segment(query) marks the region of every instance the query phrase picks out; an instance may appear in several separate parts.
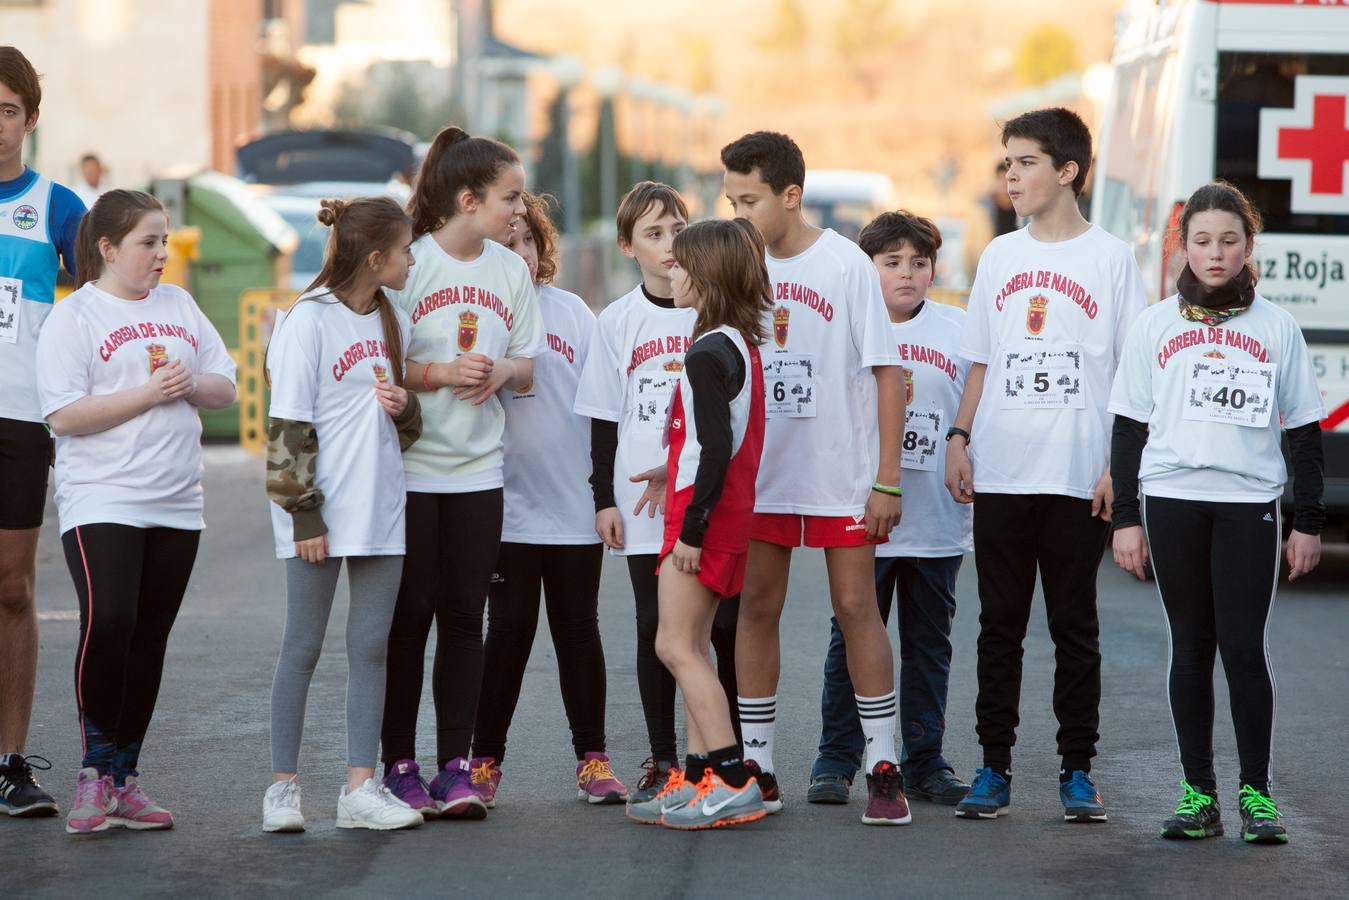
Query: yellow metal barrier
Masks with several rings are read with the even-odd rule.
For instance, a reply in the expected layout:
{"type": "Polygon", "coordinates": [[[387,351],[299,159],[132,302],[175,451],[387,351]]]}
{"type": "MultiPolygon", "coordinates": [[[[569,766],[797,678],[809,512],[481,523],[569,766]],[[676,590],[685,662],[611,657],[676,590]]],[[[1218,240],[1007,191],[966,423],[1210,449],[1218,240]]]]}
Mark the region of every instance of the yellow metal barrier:
{"type": "Polygon", "coordinates": [[[271,288],[247,290],[240,295],[239,308],[239,348],[236,360],[238,367],[238,397],[240,421],[239,438],[242,447],[257,455],[265,454],[268,392],[264,369],[266,347],[271,335],[277,312],[288,307],[295,297],[295,291],[271,288]]]}

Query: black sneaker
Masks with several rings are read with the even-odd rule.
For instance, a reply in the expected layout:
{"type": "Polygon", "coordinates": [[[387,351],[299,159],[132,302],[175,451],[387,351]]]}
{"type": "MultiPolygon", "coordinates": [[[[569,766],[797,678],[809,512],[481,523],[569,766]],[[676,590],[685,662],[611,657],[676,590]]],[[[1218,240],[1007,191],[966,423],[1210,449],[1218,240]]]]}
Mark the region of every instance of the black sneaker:
{"type": "Polygon", "coordinates": [[[851,781],[846,777],[837,773],[823,773],[812,778],[807,794],[807,803],[842,805],[848,803],[851,781]]]}
{"type": "Polygon", "coordinates": [[[0,812],[17,817],[55,816],[59,814],[57,803],[38,783],[33,773],[34,769],[51,770],[51,762],[40,756],[21,756],[15,752],[0,758],[0,812]]]}
{"type": "Polygon", "coordinates": [[[1280,821],[1281,815],[1269,793],[1260,791],[1248,785],[1241,785],[1239,793],[1239,804],[1242,821],[1242,839],[1248,843],[1274,843],[1281,844],[1289,842],[1287,831],[1280,821]]]}
{"type": "Polygon", "coordinates": [[[657,761],[649,758],[641,765],[644,771],[635,788],[630,794],[628,802],[634,805],[652,800],[663,790],[671,775],[671,770],[678,768],[678,764],[670,761],[657,761]]]}
{"type": "Polygon", "coordinates": [[[916,784],[911,785],[906,781],[906,794],[911,799],[919,799],[942,805],[954,806],[964,799],[970,789],[970,785],[962,781],[951,770],[941,769],[916,784]]]}
{"type": "Polygon", "coordinates": [[[745,760],[745,767],[756,780],[760,789],[764,805],[770,814],[780,812],[783,807],[782,795],[773,773],[763,772],[757,762],[753,760],[745,760]]]}
{"type": "Polygon", "coordinates": [[[1180,783],[1184,792],[1173,816],[1164,821],[1161,830],[1162,838],[1181,839],[1198,839],[1223,835],[1224,831],[1220,816],[1220,809],[1215,792],[1197,790],[1183,779],[1180,783]]]}

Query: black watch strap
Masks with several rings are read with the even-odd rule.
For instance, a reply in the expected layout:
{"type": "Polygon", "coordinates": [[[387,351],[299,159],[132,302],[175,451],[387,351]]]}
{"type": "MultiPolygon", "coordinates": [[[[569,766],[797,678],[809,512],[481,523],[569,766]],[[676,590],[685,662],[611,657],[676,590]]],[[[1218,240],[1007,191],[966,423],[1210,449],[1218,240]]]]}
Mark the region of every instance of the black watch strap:
{"type": "Polygon", "coordinates": [[[967,445],[968,446],[970,442],[970,436],[969,432],[956,426],[953,426],[948,429],[945,440],[949,442],[953,436],[959,435],[964,438],[967,445]]]}

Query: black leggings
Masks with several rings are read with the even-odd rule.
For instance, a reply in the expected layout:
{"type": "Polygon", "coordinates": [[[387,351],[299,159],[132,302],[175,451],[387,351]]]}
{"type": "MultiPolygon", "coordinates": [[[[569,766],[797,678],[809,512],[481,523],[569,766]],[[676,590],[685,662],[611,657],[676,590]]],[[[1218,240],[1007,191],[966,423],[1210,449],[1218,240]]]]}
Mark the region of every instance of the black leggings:
{"type": "MultiPolygon", "coordinates": [[[[657,554],[627,556],[630,578],[635,597],[637,641],[636,665],[639,687],[653,760],[676,762],[675,711],[675,679],[657,656],[655,646],[658,623],[658,579],[655,573],[657,554]]],[[[741,741],[741,727],[738,713],[734,650],[739,600],[739,595],[720,601],[712,629],[712,644],[715,651],[719,679],[726,694],[737,741],[741,741]]]]}
{"type": "Polygon", "coordinates": [[[541,545],[502,543],[489,597],[483,683],[477,713],[473,755],[504,761],[508,731],[520,696],[521,684],[536,635],[542,588],[557,665],[562,698],[571,730],[576,759],[581,760],[586,752],[605,752],[606,668],[598,621],[598,595],[604,545],[541,545]]]}
{"type": "Polygon", "coordinates": [[[75,663],[75,687],[83,740],[82,765],[113,776],[118,784],[135,774],[142,742],[155,709],[169,635],[191,575],[201,531],[99,523],[79,526],[62,535],[63,549],[77,594],[80,612],[80,637],[75,663]]]}
{"type": "Polygon", "coordinates": [[[1268,656],[1268,628],[1281,560],[1280,502],[1254,503],[1210,502],[1144,497],[1142,509],[1154,574],[1167,618],[1171,645],[1169,697],[1185,779],[1198,789],[1216,790],[1212,738],[1215,705],[1213,683],[1215,651],[1220,652],[1227,681],[1240,763],[1240,781],[1263,791],[1269,790],[1275,695],[1275,684],[1268,656]]]}
{"type": "Polygon", "coordinates": [[[382,728],[382,759],[387,769],[400,759],[415,759],[416,725],[420,704],[426,642],[434,618],[437,634],[432,683],[437,726],[437,769],[450,759],[469,756],[483,674],[483,617],[491,576],[498,557],[503,511],[503,490],[499,489],[466,493],[408,493],[406,512],[406,556],[390,633],[384,716],[382,728]]]}

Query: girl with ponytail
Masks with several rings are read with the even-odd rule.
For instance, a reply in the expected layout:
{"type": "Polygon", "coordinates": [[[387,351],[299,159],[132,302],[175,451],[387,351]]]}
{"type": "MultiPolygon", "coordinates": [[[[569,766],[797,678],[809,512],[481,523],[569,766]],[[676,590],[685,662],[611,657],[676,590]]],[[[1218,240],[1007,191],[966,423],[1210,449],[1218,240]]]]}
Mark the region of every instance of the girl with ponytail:
{"type": "Polygon", "coordinates": [[[543,351],[545,336],[535,288],[526,262],[503,245],[524,214],[525,173],[515,152],[504,145],[448,126],[437,135],[419,173],[410,206],[417,266],[404,288],[390,293],[394,303],[411,317],[407,386],[421,396],[423,436],[403,457],[407,481],[407,553],[388,645],[388,674],[382,734],[385,783],[394,794],[427,815],[479,819],[487,814],[487,781],[475,790],[469,757],[482,679],[484,607],[498,556],[503,520],[503,437],[506,419],[497,392],[524,388],[533,381],[533,357],[543,351]],[[429,786],[420,776],[415,743],[426,643],[433,618],[437,631],[433,684],[437,721],[437,775],[429,786]]]}
{"type": "Polygon", "coordinates": [[[37,341],[37,382],[42,414],[57,437],[56,499],[65,554],[80,606],[80,639],[74,678],[84,751],[66,831],[83,835],[115,827],[144,830],[172,828],[174,818],[142,790],[136,765],[154,711],[168,639],[192,571],[203,523],[201,429],[197,408],[220,409],[235,402],[235,367],[218,333],[186,290],[159,282],[167,256],[168,218],[161,204],[148,194],[117,189],[102,195],[81,222],[77,239],[79,288],[50,312],[37,341]]]}
{"type": "Polygon", "coordinates": [[[271,701],[273,780],[263,800],[263,831],[303,831],[297,767],[309,682],[320,654],[339,574],[346,562],[351,598],[347,629],[347,780],[338,800],[338,827],[386,830],[419,826],[423,816],[389,793],[375,776],[389,629],[403,563],[405,489],[401,454],[417,437],[420,427],[419,402],[403,386],[409,323],[384,292],[403,288],[413,263],[411,221],[397,203],[387,198],[323,201],[316,218],[332,229],[321,273],[277,324],[267,356],[271,388],[267,481],[277,556],[287,562],[287,616],[271,701]]]}

